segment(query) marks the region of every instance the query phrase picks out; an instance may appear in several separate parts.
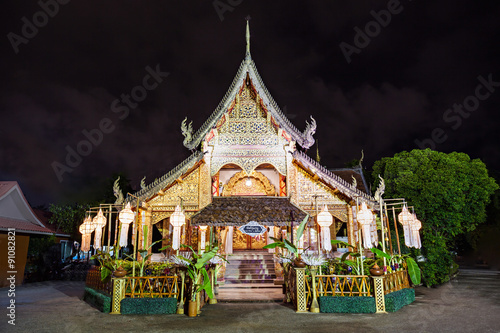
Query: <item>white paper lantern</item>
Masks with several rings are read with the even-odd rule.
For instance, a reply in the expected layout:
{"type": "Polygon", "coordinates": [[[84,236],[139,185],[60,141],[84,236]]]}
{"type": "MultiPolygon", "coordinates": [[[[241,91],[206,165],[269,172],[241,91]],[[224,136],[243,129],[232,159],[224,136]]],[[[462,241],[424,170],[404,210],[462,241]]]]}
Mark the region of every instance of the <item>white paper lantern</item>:
{"type": "Polygon", "coordinates": [[[101,243],[103,228],[106,224],[107,220],[105,216],[103,214],[102,209],[100,209],[97,215],[94,217],[92,222],[95,228],[94,248],[97,249],[101,249],[101,243]]]}
{"type": "Polygon", "coordinates": [[[173,214],[170,217],[170,222],[173,227],[172,249],[177,250],[180,248],[180,236],[181,228],[185,223],[186,218],[179,205],[177,205],[175,209],[173,214]]]}
{"type": "Polygon", "coordinates": [[[121,223],[121,228],[119,246],[123,247],[127,246],[128,242],[128,232],[130,224],[134,221],[135,213],[131,210],[131,206],[129,201],[126,206],[119,214],[119,219],[121,223]]]}
{"type": "Polygon", "coordinates": [[[90,217],[91,216],[87,216],[84,220],[84,222],[80,225],[79,230],[82,235],[81,251],[86,252],[90,251],[91,235],[94,230],[95,226],[94,226],[90,217]]]}
{"type": "Polygon", "coordinates": [[[329,213],[326,205],[325,204],[322,210],[318,215],[317,218],[317,222],[318,224],[321,228],[320,233],[321,231],[321,245],[323,249],[323,250],[330,251],[332,250],[331,240],[330,227],[332,225],[333,221],[333,217],[331,213],[329,213]]]}
{"type": "Polygon", "coordinates": [[[413,218],[412,221],[410,225],[412,246],[416,248],[421,248],[421,243],[419,231],[420,230],[422,225],[420,221],[417,218],[415,214],[413,214],[413,218]]]}
{"type": "Polygon", "coordinates": [[[412,213],[411,215],[408,210],[406,204],[404,204],[402,211],[398,216],[398,221],[402,224],[404,232],[405,243],[408,247],[412,247],[411,232],[410,225],[413,219],[412,213]]]}
{"type": "Polygon", "coordinates": [[[371,248],[373,244],[373,242],[371,236],[371,226],[373,222],[373,214],[371,210],[367,208],[366,204],[364,201],[362,204],[361,210],[359,210],[357,215],[357,219],[361,226],[362,231],[363,243],[364,248],[371,248]]]}

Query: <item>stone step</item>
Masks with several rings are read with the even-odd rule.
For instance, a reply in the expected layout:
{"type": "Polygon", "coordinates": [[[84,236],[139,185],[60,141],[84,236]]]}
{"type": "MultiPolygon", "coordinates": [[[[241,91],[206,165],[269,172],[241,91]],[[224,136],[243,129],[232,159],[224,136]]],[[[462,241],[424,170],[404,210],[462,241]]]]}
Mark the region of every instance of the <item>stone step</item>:
{"type": "Polygon", "coordinates": [[[274,268],[274,263],[262,262],[258,263],[246,263],[228,264],[226,265],[226,269],[231,268],[240,268],[249,269],[270,268],[274,268]]]}
{"type": "Polygon", "coordinates": [[[266,257],[271,256],[271,258],[274,254],[273,253],[263,252],[256,252],[251,251],[247,252],[235,252],[232,254],[227,255],[230,257],[247,256],[259,257],[263,256],[266,257]]]}
{"type": "Polygon", "coordinates": [[[273,267],[250,267],[246,268],[242,267],[237,268],[233,267],[227,267],[226,270],[226,274],[230,274],[239,273],[244,274],[248,273],[255,274],[270,274],[275,272],[273,267]]]}
{"type": "Polygon", "coordinates": [[[225,277],[226,280],[231,279],[244,279],[242,280],[251,279],[276,279],[276,274],[272,273],[266,274],[262,274],[242,273],[234,273],[226,274],[225,277]]]}
{"type": "Polygon", "coordinates": [[[261,279],[255,278],[257,279],[225,279],[225,285],[234,284],[244,284],[248,283],[265,284],[274,285],[273,279],[261,279]]]}
{"type": "Polygon", "coordinates": [[[282,286],[269,283],[254,283],[248,282],[250,283],[241,283],[225,284],[221,284],[220,283],[219,288],[230,289],[239,290],[243,289],[268,290],[268,288],[277,288],[281,290],[282,286]]]}
{"type": "Polygon", "coordinates": [[[258,264],[263,263],[270,264],[274,264],[274,260],[270,259],[230,259],[226,265],[230,265],[249,264],[258,264]]]}

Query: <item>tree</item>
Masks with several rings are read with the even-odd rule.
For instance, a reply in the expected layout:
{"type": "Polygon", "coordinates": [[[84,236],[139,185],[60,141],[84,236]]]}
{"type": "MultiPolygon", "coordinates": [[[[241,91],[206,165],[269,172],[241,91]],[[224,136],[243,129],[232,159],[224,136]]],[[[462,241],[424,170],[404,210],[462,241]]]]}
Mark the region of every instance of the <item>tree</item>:
{"type": "Polygon", "coordinates": [[[422,223],[422,253],[426,258],[426,262],[422,263],[424,282],[429,286],[444,283],[449,279],[449,271],[453,261],[450,250],[456,237],[472,231],[481,223],[486,220],[486,207],[490,201],[490,197],[498,187],[494,179],[489,176],[485,165],[480,159],[471,159],[467,154],[455,152],[448,154],[427,149],[421,150],[404,151],[395,155],[391,158],[383,158],[375,163],[373,167],[373,178],[377,179],[379,174],[385,179],[386,189],[385,198],[404,198],[415,208],[415,212],[422,223]]]}
{"type": "Polygon", "coordinates": [[[53,215],[49,218],[49,223],[56,225],[57,231],[61,231],[65,233],[70,234],[72,239],[79,239],[80,237],[78,227],[82,224],[85,217],[85,214],[88,210],[90,206],[87,204],[62,205],[51,204],[50,203],[49,210],[53,215]]]}

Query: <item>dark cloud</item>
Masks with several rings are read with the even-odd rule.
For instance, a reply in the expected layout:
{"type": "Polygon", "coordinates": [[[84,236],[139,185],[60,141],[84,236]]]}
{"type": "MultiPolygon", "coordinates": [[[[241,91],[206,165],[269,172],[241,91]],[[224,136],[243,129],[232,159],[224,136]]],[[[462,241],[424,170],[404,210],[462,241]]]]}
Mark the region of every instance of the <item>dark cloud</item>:
{"type": "Polygon", "coordinates": [[[497,111],[500,100],[500,91],[495,92],[454,131],[443,119],[444,111],[473,93],[480,75],[500,81],[498,41],[500,5],[493,1],[480,2],[438,0],[433,2],[401,0],[402,12],[391,17],[391,22],[347,63],[339,46],[342,41],[354,45],[355,27],[362,29],[374,18],[370,12],[388,9],[388,1],[339,2],[312,1],[308,2],[290,1],[285,2],[245,1],[224,13],[222,22],[211,1],[186,2],[174,1],[71,1],[59,9],[27,44],[20,44],[16,55],[7,37],[10,32],[21,34],[24,16],[30,21],[40,8],[36,1],[16,1],[4,6],[5,16],[0,25],[4,38],[2,46],[0,109],[0,179],[19,181],[33,204],[75,199],[87,196],[106,178],[117,172],[127,173],[136,187],[143,176],[152,181],[182,161],[189,153],[182,145],[180,123],[185,116],[190,117],[196,129],[211,114],[228,88],[244,55],[244,18],[250,13],[252,55],[267,86],[280,106],[294,115],[292,121],[302,130],[310,114],[318,120],[317,134],[323,163],[331,167],[341,167],[352,158],[359,158],[361,149],[365,151],[367,165],[380,158],[400,151],[416,148],[415,139],[428,138],[435,127],[443,128],[449,138],[435,148],[447,152],[462,151],[487,162],[492,170],[500,167],[497,111]],[[115,128],[112,132],[104,135],[101,143],[59,182],[51,166],[54,161],[64,162],[67,146],[74,148],[85,138],[82,131],[96,129],[103,118],[109,118],[115,128]],[[142,83],[148,65],[171,74],[122,120],[110,108],[113,101],[142,83]]]}

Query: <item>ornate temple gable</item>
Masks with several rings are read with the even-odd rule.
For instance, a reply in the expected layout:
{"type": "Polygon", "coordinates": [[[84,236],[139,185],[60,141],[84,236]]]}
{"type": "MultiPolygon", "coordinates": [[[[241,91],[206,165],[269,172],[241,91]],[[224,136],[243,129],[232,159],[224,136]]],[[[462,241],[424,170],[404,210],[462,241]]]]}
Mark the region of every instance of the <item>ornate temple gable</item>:
{"type": "Polygon", "coordinates": [[[230,87],[217,107],[201,127],[193,134],[187,126],[183,132],[186,137],[184,142],[184,146],[192,150],[197,148],[203,140],[211,140],[217,133],[216,127],[224,123],[227,119],[226,115],[231,111],[236,101],[236,97],[241,93],[242,84],[249,79],[255,91],[259,96],[259,102],[269,114],[268,118],[275,126],[283,131],[283,136],[289,141],[293,140],[303,147],[307,149],[314,144],[314,140],[312,136],[315,131],[315,124],[308,125],[303,133],[298,130],[287,118],[274,100],[264,84],[250,55],[249,44],[249,28],[247,23],[247,50],[245,58],[242,62],[235,77],[234,78],[230,87]]]}
{"type": "Polygon", "coordinates": [[[294,167],[295,171],[296,192],[292,193],[293,201],[297,205],[312,216],[316,216],[316,206],[320,209],[325,205],[327,205],[329,212],[343,222],[347,222],[347,216],[345,196],[338,192],[338,190],[331,188],[299,166],[295,163],[294,167]]]}
{"type": "Polygon", "coordinates": [[[263,104],[259,95],[252,83],[251,79],[247,75],[231,106],[217,124],[215,134],[207,136],[207,144],[214,147],[211,162],[211,176],[215,175],[225,164],[232,163],[238,165],[248,174],[260,165],[266,163],[273,165],[282,175],[286,175],[286,153],[283,147],[290,142],[282,135],[282,131],[272,123],[270,114],[263,104]]]}
{"type": "MultiPolygon", "coordinates": [[[[178,179],[183,177],[187,173],[198,165],[203,158],[203,153],[198,151],[190,156],[185,160],[173,169],[161,177],[162,178],[157,179],[144,188],[133,194],[143,200],[147,201],[157,195],[160,190],[163,190],[172,184],[178,179]]],[[[133,202],[134,201],[132,197],[127,198],[127,200],[133,202]]]]}
{"type": "Polygon", "coordinates": [[[171,184],[162,190],[161,194],[158,193],[147,201],[153,208],[152,222],[155,223],[170,216],[173,212],[176,206],[181,204],[181,197],[183,208],[185,209],[188,216],[200,209],[201,202],[200,195],[203,185],[201,180],[203,177],[203,167],[204,163],[201,162],[196,165],[194,169],[189,171],[185,174],[177,179],[171,184]]]}
{"type": "MultiPolygon", "coordinates": [[[[295,162],[301,165],[303,169],[308,170],[319,180],[326,185],[338,192],[337,196],[343,196],[345,201],[352,205],[358,197],[360,205],[364,201],[369,206],[377,210],[378,206],[373,197],[359,190],[325,168],[305,154],[299,151],[295,151],[293,155],[295,162]]],[[[298,193],[301,189],[297,189],[298,193]]]]}
{"type": "Polygon", "coordinates": [[[149,204],[158,209],[169,210],[175,209],[175,206],[181,204],[181,197],[182,199],[182,203],[184,207],[192,207],[197,208],[199,205],[200,173],[200,166],[199,166],[181,179],[179,179],[172,184],[167,188],[162,190],[164,194],[158,194],[148,201],[149,204]]]}

